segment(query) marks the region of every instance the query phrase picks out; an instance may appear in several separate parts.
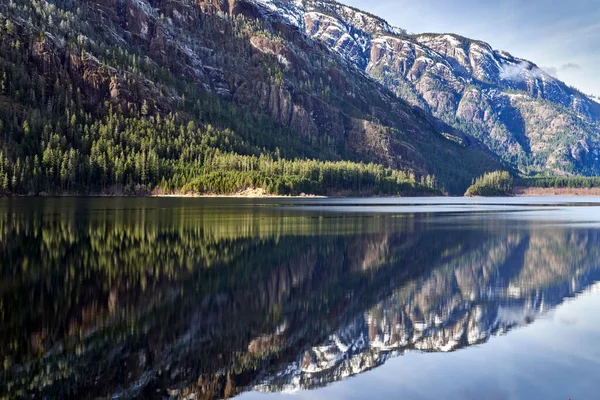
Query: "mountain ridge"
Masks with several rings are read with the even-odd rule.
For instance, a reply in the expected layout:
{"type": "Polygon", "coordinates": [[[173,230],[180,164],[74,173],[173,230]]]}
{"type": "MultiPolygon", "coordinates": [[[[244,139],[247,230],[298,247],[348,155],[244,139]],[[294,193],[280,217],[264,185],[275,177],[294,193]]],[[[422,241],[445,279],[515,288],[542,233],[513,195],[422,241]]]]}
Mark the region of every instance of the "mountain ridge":
{"type": "Polygon", "coordinates": [[[402,98],[483,142],[506,163],[524,173],[540,173],[597,175],[598,171],[600,107],[596,101],[548,74],[531,61],[516,57],[505,51],[495,50],[487,43],[458,35],[433,33],[410,34],[404,30],[393,27],[383,19],[331,0],[312,0],[291,2],[270,0],[251,0],[255,4],[265,7],[285,9],[284,15],[294,14],[293,22],[309,36],[326,44],[402,98]]]}

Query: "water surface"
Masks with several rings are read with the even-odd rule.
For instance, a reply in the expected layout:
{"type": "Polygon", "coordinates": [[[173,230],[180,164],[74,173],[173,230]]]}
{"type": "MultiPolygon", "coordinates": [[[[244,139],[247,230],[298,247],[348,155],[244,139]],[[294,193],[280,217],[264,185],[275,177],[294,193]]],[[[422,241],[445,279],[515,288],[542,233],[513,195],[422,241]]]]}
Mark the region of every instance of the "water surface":
{"type": "Polygon", "coordinates": [[[600,283],[600,198],[431,199],[249,199],[15,198],[0,200],[0,397],[120,398],[275,398],[328,399],[367,398],[452,399],[595,398],[600,391],[600,283]]]}

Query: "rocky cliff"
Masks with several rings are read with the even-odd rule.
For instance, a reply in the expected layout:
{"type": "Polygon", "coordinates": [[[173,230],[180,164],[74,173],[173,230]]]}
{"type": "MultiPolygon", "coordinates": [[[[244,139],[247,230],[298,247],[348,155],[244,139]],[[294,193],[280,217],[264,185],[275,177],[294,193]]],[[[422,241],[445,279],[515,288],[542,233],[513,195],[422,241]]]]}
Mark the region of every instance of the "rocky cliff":
{"type": "Polygon", "coordinates": [[[600,147],[599,132],[600,104],[548,74],[532,62],[515,57],[504,51],[494,50],[489,44],[451,34],[413,34],[391,26],[382,19],[356,9],[328,0],[285,1],[267,0],[253,0],[265,13],[278,15],[282,20],[297,27],[313,39],[325,44],[358,68],[377,80],[401,98],[485,143],[489,149],[507,163],[523,172],[575,173],[593,175],[599,172],[598,156],[600,147]]]}

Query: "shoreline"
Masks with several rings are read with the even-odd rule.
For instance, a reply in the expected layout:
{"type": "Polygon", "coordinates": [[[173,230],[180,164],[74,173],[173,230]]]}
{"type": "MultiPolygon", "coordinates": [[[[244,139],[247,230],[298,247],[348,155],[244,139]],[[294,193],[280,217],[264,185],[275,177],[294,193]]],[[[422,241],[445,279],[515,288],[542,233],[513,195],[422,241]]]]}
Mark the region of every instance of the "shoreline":
{"type": "Polygon", "coordinates": [[[303,193],[297,196],[281,195],[275,195],[267,193],[263,188],[248,188],[232,194],[216,194],[206,193],[202,194],[190,193],[176,193],[168,194],[153,192],[146,197],[169,198],[325,198],[325,196],[319,196],[311,194],[307,194],[303,193]]]}
{"type": "Polygon", "coordinates": [[[228,194],[206,193],[182,192],[164,193],[161,191],[146,191],[142,190],[135,192],[127,192],[119,190],[111,190],[99,193],[50,193],[44,192],[40,193],[0,195],[0,197],[10,198],[12,197],[21,198],[25,197],[54,198],[84,197],[93,198],[115,198],[119,197],[126,198],[219,198],[274,199],[316,199],[339,198],[371,198],[394,197],[402,198],[419,197],[449,197],[444,195],[433,196],[409,194],[401,195],[371,195],[342,191],[328,195],[319,195],[307,193],[302,193],[298,195],[279,195],[267,193],[264,189],[258,188],[250,188],[234,193],[228,194]]]}
{"type": "Polygon", "coordinates": [[[527,187],[515,187],[513,190],[515,197],[600,197],[600,188],[549,188],[527,187]]]}
{"type": "MultiPolygon", "coordinates": [[[[91,197],[128,197],[151,198],[236,198],[259,199],[265,198],[284,199],[288,198],[290,199],[309,198],[322,199],[329,198],[329,196],[309,195],[294,195],[296,196],[288,195],[271,195],[267,194],[263,195],[241,195],[233,194],[229,195],[217,194],[158,194],[154,195],[150,195],[130,196],[125,195],[123,196],[114,195],[100,196],[88,196],[91,197]]],[[[80,196],[72,196],[76,198],[80,196]]]]}
{"type": "Polygon", "coordinates": [[[232,194],[228,195],[220,194],[66,194],[40,194],[22,195],[24,194],[4,195],[0,196],[0,198],[217,198],[236,198],[259,199],[263,198],[286,199],[286,198],[293,199],[306,199],[310,198],[321,199],[331,198],[330,196],[310,195],[271,195],[267,194],[263,195],[248,195],[232,194]]]}
{"type": "Polygon", "coordinates": [[[183,192],[165,193],[158,192],[140,191],[132,193],[128,193],[121,191],[112,191],[97,193],[48,193],[44,192],[35,194],[20,194],[0,195],[0,197],[9,198],[14,197],[19,198],[28,197],[33,198],[37,197],[42,198],[69,198],[74,197],[103,198],[115,198],[119,197],[126,198],[328,198],[328,196],[323,196],[311,194],[289,195],[276,195],[267,193],[262,189],[247,189],[242,191],[230,194],[224,194],[183,192]]]}
{"type": "MultiPolygon", "coordinates": [[[[73,198],[77,197],[100,198],[185,198],[244,199],[319,199],[342,198],[392,198],[431,197],[458,198],[467,196],[429,196],[399,195],[372,195],[366,196],[358,194],[349,194],[319,195],[310,194],[290,195],[279,195],[269,194],[260,189],[246,190],[236,193],[229,194],[197,193],[132,193],[113,192],[111,193],[90,193],[86,194],[76,193],[54,193],[22,194],[0,195],[0,198],[33,198],[37,197],[42,198],[73,198]]],[[[528,197],[600,197],[600,188],[548,188],[526,187],[515,187],[513,191],[513,195],[507,196],[497,196],[497,198],[528,197]]]]}

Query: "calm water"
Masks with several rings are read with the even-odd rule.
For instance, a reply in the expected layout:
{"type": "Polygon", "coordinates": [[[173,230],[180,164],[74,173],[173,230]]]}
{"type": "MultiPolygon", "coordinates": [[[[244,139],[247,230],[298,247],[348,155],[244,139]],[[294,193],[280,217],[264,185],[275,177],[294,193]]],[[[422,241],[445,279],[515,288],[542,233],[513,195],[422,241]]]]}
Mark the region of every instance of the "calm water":
{"type": "Polygon", "coordinates": [[[242,200],[228,199],[15,199],[0,199],[0,397],[95,398],[100,397],[185,398],[296,399],[598,399],[600,394],[600,199],[555,198],[505,199],[300,199],[242,200]]]}

